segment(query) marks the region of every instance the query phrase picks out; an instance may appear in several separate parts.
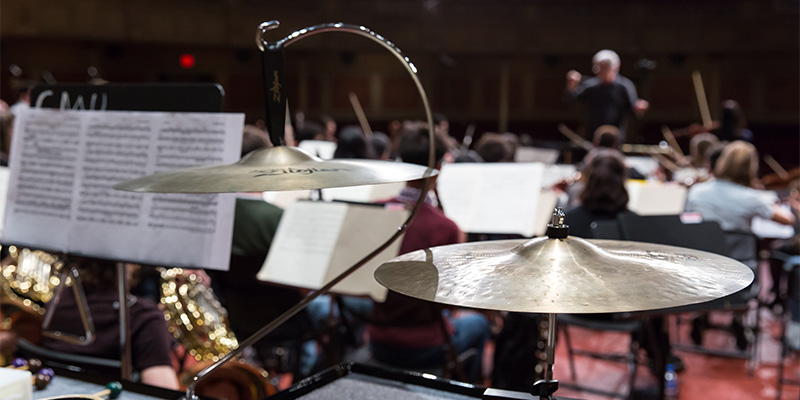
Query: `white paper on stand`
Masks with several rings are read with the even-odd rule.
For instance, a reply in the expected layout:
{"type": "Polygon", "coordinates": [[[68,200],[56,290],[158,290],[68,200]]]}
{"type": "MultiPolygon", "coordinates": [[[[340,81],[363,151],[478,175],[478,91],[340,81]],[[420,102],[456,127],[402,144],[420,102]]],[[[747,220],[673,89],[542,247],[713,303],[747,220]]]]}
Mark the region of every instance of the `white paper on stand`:
{"type": "Polygon", "coordinates": [[[541,148],[531,147],[520,147],[516,150],[514,162],[540,162],[546,164],[554,164],[557,160],[560,153],[558,149],[541,148]]]}
{"type": "Polygon", "coordinates": [[[154,173],[204,165],[230,164],[239,158],[244,118],[243,114],[85,111],[67,111],[43,109],[31,109],[19,115],[15,122],[15,136],[12,144],[9,185],[3,233],[3,242],[97,257],[160,265],[175,265],[227,270],[230,254],[235,195],[149,194],[119,191],[112,188],[114,184],[154,173]]]}
{"type": "Polygon", "coordinates": [[[301,200],[309,200],[311,197],[311,190],[298,190],[294,191],[277,191],[263,192],[263,199],[268,202],[281,208],[285,209],[297,202],[301,200]]]}
{"type": "Polygon", "coordinates": [[[653,177],[660,166],[658,160],[653,157],[647,156],[625,156],[625,162],[626,166],[633,168],[640,173],[646,177],[653,177]]]}
{"type": "MultiPolygon", "coordinates": [[[[437,180],[438,194],[445,212],[463,231],[473,233],[491,233],[520,234],[530,238],[537,230],[537,213],[541,211],[539,201],[545,167],[542,163],[458,163],[444,165],[437,180]]],[[[552,208],[547,211],[552,214],[552,208]]]]}
{"type": "Polygon", "coordinates": [[[329,160],[333,159],[337,146],[335,142],[316,140],[302,140],[298,145],[299,148],[304,150],[311,154],[320,158],[324,160],[329,160]]]}
{"type": "MultiPolygon", "coordinates": [[[[794,227],[790,225],[783,225],[771,220],[766,219],[759,217],[754,217],[751,223],[751,228],[754,234],[761,238],[786,239],[790,238],[795,235],[794,227]]],[[[778,204],[780,199],[775,191],[760,191],[759,193],[766,203],[778,204]]],[[[787,205],[780,205],[787,212],[791,213],[791,208],[787,205]]]]}
{"type": "MultiPolygon", "coordinates": [[[[404,210],[391,210],[378,206],[358,205],[336,202],[309,202],[301,201],[285,209],[266,260],[257,276],[259,280],[280,284],[316,290],[373,251],[395,233],[408,216],[408,212],[404,210]]],[[[398,238],[393,244],[332,289],[336,293],[352,295],[367,295],[379,302],[385,299],[387,290],[373,278],[375,269],[398,254],[402,238],[398,238]]]]}
{"type": "Polygon", "coordinates": [[[624,184],[629,196],[628,209],[640,215],[673,215],[682,213],[684,209],[687,192],[687,187],[676,183],[665,183],[654,181],[629,180],[624,184]]]}
{"type": "Polygon", "coordinates": [[[537,209],[534,225],[534,229],[533,236],[542,236],[546,234],[547,225],[551,222],[552,216],[558,200],[558,194],[554,191],[545,189],[541,191],[539,199],[539,205],[537,209]]]}
{"type": "MultiPolygon", "coordinates": [[[[392,198],[400,192],[405,185],[405,182],[392,183],[343,187],[322,189],[322,200],[329,201],[340,201],[366,203],[373,203],[392,198]]],[[[317,194],[310,190],[301,190],[297,191],[287,191],[263,192],[263,199],[281,208],[287,208],[298,201],[305,200],[318,200],[317,194]]]]}
{"type": "Polygon", "coordinates": [[[577,168],[575,165],[567,164],[555,164],[551,165],[546,165],[543,176],[542,187],[545,189],[549,189],[554,185],[562,181],[571,182],[575,177],[577,172],[577,168]]]}
{"type": "Polygon", "coordinates": [[[7,167],[0,167],[0,237],[2,237],[2,228],[4,223],[6,204],[7,195],[10,177],[10,169],[7,167]]]}

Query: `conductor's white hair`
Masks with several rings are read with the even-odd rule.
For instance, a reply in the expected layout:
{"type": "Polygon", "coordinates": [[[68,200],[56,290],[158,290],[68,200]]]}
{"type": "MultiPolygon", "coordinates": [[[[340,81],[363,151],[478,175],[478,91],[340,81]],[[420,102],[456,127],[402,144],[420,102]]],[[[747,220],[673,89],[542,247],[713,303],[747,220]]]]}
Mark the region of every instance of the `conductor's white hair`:
{"type": "Polygon", "coordinates": [[[608,62],[612,68],[617,69],[620,65],[620,59],[617,53],[611,50],[604,49],[599,51],[593,56],[592,61],[593,64],[608,62]]]}

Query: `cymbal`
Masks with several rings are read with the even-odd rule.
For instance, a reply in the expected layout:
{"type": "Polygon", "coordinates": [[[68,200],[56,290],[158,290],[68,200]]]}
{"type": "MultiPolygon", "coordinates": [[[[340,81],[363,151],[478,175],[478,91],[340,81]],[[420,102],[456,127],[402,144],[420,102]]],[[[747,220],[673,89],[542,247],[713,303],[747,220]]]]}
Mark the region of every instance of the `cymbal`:
{"type": "Polygon", "coordinates": [[[556,239],[543,237],[530,240],[509,240],[468,243],[423,249],[402,255],[380,266],[375,273],[376,280],[388,289],[419,299],[465,307],[535,313],[597,313],[638,311],[673,307],[709,301],[741,290],[753,282],[754,274],[746,265],[729,258],[706,252],[670,246],[628,241],[586,240],[575,237],[556,239]]]}
{"type": "Polygon", "coordinates": [[[114,189],[139,192],[178,193],[215,193],[302,190],[364,185],[398,182],[420,179],[438,174],[437,170],[418,165],[396,162],[354,159],[322,160],[296,147],[279,146],[250,153],[234,164],[191,168],[156,174],[117,184],[114,189]]]}

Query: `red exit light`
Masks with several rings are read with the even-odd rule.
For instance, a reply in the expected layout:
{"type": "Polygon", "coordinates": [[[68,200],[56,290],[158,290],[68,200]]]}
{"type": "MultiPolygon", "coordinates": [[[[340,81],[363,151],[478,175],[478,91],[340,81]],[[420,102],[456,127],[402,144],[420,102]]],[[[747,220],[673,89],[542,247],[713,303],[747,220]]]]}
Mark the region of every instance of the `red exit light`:
{"type": "Polygon", "coordinates": [[[192,54],[181,54],[179,57],[179,64],[182,68],[186,69],[190,69],[194,67],[195,65],[195,56],[192,54]]]}

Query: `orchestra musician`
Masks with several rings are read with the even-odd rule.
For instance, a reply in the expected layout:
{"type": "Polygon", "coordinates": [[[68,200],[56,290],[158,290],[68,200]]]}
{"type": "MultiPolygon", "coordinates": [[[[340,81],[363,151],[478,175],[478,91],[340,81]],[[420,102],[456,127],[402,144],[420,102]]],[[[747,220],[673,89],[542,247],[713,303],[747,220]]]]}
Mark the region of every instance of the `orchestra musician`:
{"type": "Polygon", "coordinates": [[[758,169],[758,157],[756,149],[752,144],[742,141],[736,141],[725,146],[714,168],[715,179],[692,186],[688,192],[686,206],[686,211],[700,211],[704,219],[718,221],[725,231],[734,231],[751,232],[751,222],[756,215],[786,225],[792,225],[795,221],[794,215],[775,204],[765,201],[763,196],[750,186],[756,181],[758,169]]]}
{"type": "MultiPolygon", "coordinates": [[[[412,298],[390,290],[384,303],[375,303],[368,328],[372,356],[379,361],[403,368],[416,368],[442,364],[447,357],[448,345],[452,345],[451,350],[458,354],[470,348],[475,349],[478,354],[464,368],[467,380],[478,382],[482,372],[481,362],[484,344],[490,337],[489,321],[482,314],[471,312],[462,312],[452,315],[442,305],[412,298]]],[[[400,253],[404,254],[419,249],[463,242],[465,238],[459,227],[426,199],[415,218],[410,224],[401,244],[400,253]]],[[[399,144],[399,154],[404,162],[427,166],[429,151],[428,130],[414,128],[404,131],[399,144]]],[[[399,195],[389,202],[410,205],[416,201],[423,186],[423,180],[410,181],[399,195]]],[[[440,136],[435,135],[435,156],[438,169],[446,151],[446,145],[440,136]]]]}
{"type": "MultiPolygon", "coordinates": [[[[767,200],[761,191],[755,189],[751,186],[757,181],[758,163],[758,155],[754,145],[743,141],[735,141],[725,146],[714,166],[714,179],[693,185],[688,191],[685,210],[700,212],[705,220],[717,221],[725,232],[752,233],[751,222],[756,216],[786,225],[792,225],[795,221],[794,215],[774,202],[767,200]]],[[[734,251],[731,255],[757,272],[757,258],[755,254],[735,254],[741,249],[747,249],[745,245],[741,246],[729,243],[734,251]]],[[[691,336],[693,341],[698,344],[702,341],[702,332],[708,324],[707,315],[693,319],[691,336]]],[[[737,340],[737,347],[743,350],[747,345],[747,340],[744,334],[742,323],[737,316],[732,322],[731,329],[737,340]]],[[[736,235],[731,238],[741,237],[746,240],[743,236],[736,235]]]]}
{"type": "MultiPolygon", "coordinates": [[[[94,341],[88,345],[79,345],[56,339],[43,338],[42,347],[67,353],[80,354],[108,359],[118,359],[120,352],[120,332],[115,262],[76,256],[72,261],[80,273],[90,313],[94,323],[96,333],[94,341]]],[[[163,312],[152,301],[128,295],[128,304],[130,316],[132,358],[133,369],[139,371],[141,383],[175,390],[179,388],[178,378],[172,364],[171,353],[173,338],[167,327],[163,312]]],[[[58,303],[50,327],[55,330],[71,333],[82,331],[81,319],[78,315],[77,301],[71,290],[66,290],[58,303]]],[[[130,273],[134,270],[129,266],[125,269],[130,273]]]]}

